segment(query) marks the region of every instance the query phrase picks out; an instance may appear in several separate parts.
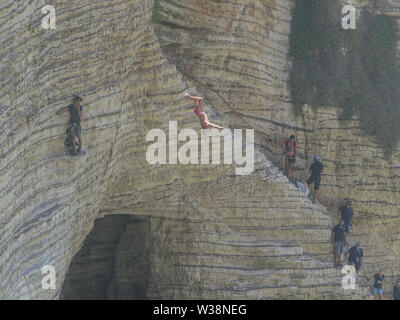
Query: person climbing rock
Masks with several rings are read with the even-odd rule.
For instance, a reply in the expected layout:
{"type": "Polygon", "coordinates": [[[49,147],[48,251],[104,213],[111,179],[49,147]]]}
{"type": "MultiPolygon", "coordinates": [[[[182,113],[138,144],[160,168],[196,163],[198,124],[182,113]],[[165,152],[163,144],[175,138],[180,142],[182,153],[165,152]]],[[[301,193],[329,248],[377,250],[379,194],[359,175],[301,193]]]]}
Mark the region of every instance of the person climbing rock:
{"type": "Polygon", "coordinates": [[[75,147],[76,145],[76,154],[80,153],[82,146],[82,136],[81,119],[82,115],[83,107],[81,106],[82,98],[76,95],[73,100],[73,104],[71,104],[58,110],[56,114],[60,114],[60,113],[68,111],[70,116],[69,125],[70,125],[68,129],[70,132],[72,141],[72,145],[75,147]]]}
{"type": "Polygon", "coordinates": [[[353,221],[353,210],[351,201],[346,201],[345,205],[339,207],[339,211],[341,214],[341,219],[345,220],[344,221],[344,228],[346,233],[349,234],[353,221]]]}
{"type": "Polygon", "coordinates": [[[344,252],[344,248],[346,244],[346,234],[344,230],[344,220],[341,219],[337,225],[332,229],[331,238],[334,250],[334,266],[336,267],[340,267],[342,266],[341,261],[341,256],[344,252]]]}
{"type": "Polygon", "coordinates": [[[295,164],[297,155],[298,147],[295,135],[291,135],[290,138],[284,141],[284,151],[281,157],[281,171],[283,172],[285,171],[285,167],[286,161],[287,159],[287,177],[291,177],[291,169],[294,164],[295,164]]]}
{"type": "Polygon", "coordinates": [[[362,265],[363,249],[361,249],[361,245],[360,242],[357,242],[355,246],[351,247],[348,252],[346,258],[346,265],[347,263],[353,265],[354,265],[355,268],[358,275],[360,269],[362,265]]]}
{"type": "Polygon", "coordinates": [[[217,125],[210,122],[209,123],[208,117],[204,111],[203,106],[203,99],[202,97],[192,96],[187,93],[186,92],[184,96],[194,101],[194,112],[198,117],[200,121],[200,123],[203,129],[211,128],[224,129],[223,127],[217,125]]]}
{"type": "Polygon", "coordinates": [[[321,178],[321,174],[324,170],[324,166],[320,159],[319,155],[315,155],[314,158],[314,163],[311,164],[309,170],[310,174],[311,174],[309,179],[307,181],[308,186],[309,186],[314,183],[313,204],[317,201],[318,197],[318,193],[320,186],[321,178]]]}
{"type": "Polygon", "coordinates": [[[376,300],[382,300],[383,298],[383,287],[384,279],[385,277],[383,273],[383,269],[380,269],[378,273],[373,276],[374,283],[373,286],[373,291],[376,300]]]}
{"type": "Polygon", "coordinates": [[[393,288],[393,300],[400,300],[400,277],[398,280],[397,278],[397,282],[396,284],[393,288]]]}

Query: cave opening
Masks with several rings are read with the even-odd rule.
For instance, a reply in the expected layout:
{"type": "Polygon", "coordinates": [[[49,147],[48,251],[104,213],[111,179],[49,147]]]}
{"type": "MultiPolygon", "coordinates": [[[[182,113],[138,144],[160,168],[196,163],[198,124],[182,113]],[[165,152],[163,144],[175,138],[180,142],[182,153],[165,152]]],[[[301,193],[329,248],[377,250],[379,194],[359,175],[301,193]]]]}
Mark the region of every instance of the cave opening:
{"type": "Polygon", "coordinates": [[[147,298],[147,290],[150,272],[149,251],[151,247],[149,218],[127,215],[111,215],[95,220],[93,229],[86,238],[81,248],[72,259],[63,284],[60,297],[61,300],[143,300],[147,298]]]}

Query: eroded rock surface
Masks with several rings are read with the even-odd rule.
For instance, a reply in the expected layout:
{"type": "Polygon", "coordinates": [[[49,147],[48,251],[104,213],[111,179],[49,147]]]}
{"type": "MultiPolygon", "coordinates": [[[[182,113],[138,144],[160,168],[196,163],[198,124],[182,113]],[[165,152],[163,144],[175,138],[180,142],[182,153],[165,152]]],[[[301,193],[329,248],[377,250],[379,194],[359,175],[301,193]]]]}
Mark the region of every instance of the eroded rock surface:
{"type": "Polygon", "coordinates": [[[281,0],[228,1],[160,0],[158,22],[152,22],[153,0],[52,1],[57,10],[57,30],[40,29],[42,0],[26,3],[2,0],[0,23],[0,72],[3,85],[0,93],[0,299],[58,299],[68,268],[83,284],[88,277],[87,273],[74,270],[73,258],[80,250],[96,219],[109,215],[129,215],[146,221],[147,237],[142,239],[133,225],[120,233],[112,234],[103,248],[102,262],[89,266],[101,277],[109,279],[108,286],[94,282],[86,289],[114,299],[133,299],[138,297],[170,299],[180,298],[325,299],[361,298],[367,294],[362,288],[355,293],[343,291],[340,284],[341,276],[331,267],[329,235],[337,204],[346,197],[353,199],[356,209],[354,236],[363,240],[370,272],[383,264],[389,277],[396,275],[399,267],[399,166],[399,149],[388,162],[374,140],[359,131],[357,119],[341,124],[334,108],[317,112],[306,106],[301,115],[293,115],[287,87],[289,60],[287,56],[291,1],[281,0]],[[154,127],[168,131],[168,121],[178,121],[179,128],[201,129],[189,103],[182,96],[187,91],[204,95],[209,117],[226,126],[256,129],[257,163],[253,175],[235,176],[235,166],[211,165],[149,165],[146,160],[146,133],[154,127]],[[269,136],[286,136],[294,132],[300,140],[300,158],[296,168],[297,176],[302,175],[313,154],[318,152],[326,165],[321,201],[331,209],[314,205],[274,168],[269,159],[276,161],[281,151],[280,147],[266,143],[269,136]],[[64,156],[61,152],[67,117],[55,117],[55,111],[69,103],[72,95],[77,93],[84,97],[83,131],[87,156],[76,158],[64,156]],[[149,256],[142,263],[147,271],[145,284],[129,289],[135,281],[135,257],[144,255],[131,249],[142,244],[149,256]],[[49,263],[57,270],[57,290],[43,290],[41,268],[49,263]],[[115,268],[110,272],[111,260],[115,268]]]}
{"type": "MultiPolygon", "coordinates": [[[[339,110],[332,107],[316,111],[306,105],[298,116],[293,113],[288,88],[290,61],[288,54],[290,23],[290,10],[294,1],[234,1],[221,3],[204,1],[165,0],[160,2],[159,21],[156,32],[164,51],[182,74],[204,92],[210,105],[221,116],[238,126],[251,127],[257,130],[256,140],[266,156],[277,164],[283,148],[268,142],[269,137],[283,139],[294,133],[298,137],[300,158],[296,162],[295,177],[305,181],[314,154],[320,154],[325,165],[325,172],[322,182],[321,202],[329,207],[334,224],[338,218],[337,209],[347,198],[353,200],[356,212],[355,221],[351,241],[359,239],[364,243],[366,251],[367,270],[373,272],[378,266],[385,267],[390,276],[396,277],[400,271],[399,259],[400,247],[398,229],[400,222],[400,149],[395,150],[390,160],[384,158],[382,149],[373,138],[361,131],[357,118],[343,122],[339,121],[339,110]]],[[[398,2],[393,1],[382,11],[389,15],[399,17],[398,2]]],[[[361,1],[343,1],[342,4],[352,4],[359,8],[366,4],[361,1]]]]}

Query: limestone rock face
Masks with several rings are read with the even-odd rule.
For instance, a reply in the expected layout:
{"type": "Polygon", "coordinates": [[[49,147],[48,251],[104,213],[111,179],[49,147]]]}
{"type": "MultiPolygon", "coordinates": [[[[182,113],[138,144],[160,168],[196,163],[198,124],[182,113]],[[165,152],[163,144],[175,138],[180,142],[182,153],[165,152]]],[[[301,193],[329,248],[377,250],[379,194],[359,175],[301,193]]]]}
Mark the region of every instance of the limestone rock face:
{"type": "Polygon", "coordinates": [[[290,62],[287,56],[291,0],[260,0],[220,2],[201,0],[159,0],[156,22],[152,21],[153,0],[53,1],[57,14],[57,30],[43,30],[41,26],[43,1],[27,2],[0,0],[0,72],[2,79],[0,96],[0,299],[59,299],[62,290],[64,298],[155,299],[240,299],[331,299],[361,298],[369,295],[362,286],[355,293],[341,289],[341,276],[329,263],[331,249],[329,238],[337,204],[346,197],[353,199],[356,211],[353,238],[361,238],[365,249],[367,270],[373,273],[377,266],[385,266],[389,277],[397,275],[399,264],[399,151],[388,161],[374,141],[359,130],[357,119],[340,124],[335,108],[315,112],[306,105],[301,115],[294,115],[289,99],[287,84],[290,62]],[[177,121],[179,128],[200,128],[191,106],[182,96],[187,91],[205,96],[205,110],[215,122],[235,128],[254,128],[256,132],[256,163],[254,172],[247,176],[235,176],[235,165],[150,165],[146,160],[146,135],[153,127],[168,131],[168,121],[177,121]],[[315,152],[320,154],[326,166],[320,201],[328,207],[312,203],[273,166],[282,149],[267,142],[270,136],[284,137],[292,133],[299,137],[300,158],[296,166],[296,175],[302,178],[315,152]],[[83,127],[85,156],[73,158],[63,155],[62,148],[67,116],[56,116],[54,112],[68,104],[73,93],[84,97],[83,127]],[[53,265],[57,273],[56,290],[43,290],[41,267],[53,265]]]}
{"type": "MultiPolygon", "coordinates": [[[[255,128],[258,134],[255,139],[267,157],[277,164],[283,148],[268,142],[270,137],[283,139],[294,133],[298,138],[300,159],[296,162],[295,175],[304,182],[314,154],[319,154],[325,166],[325,173],[322,181],[321,202],[328,206],[335,224],[339,216],[336,211],[346,198],[353,200],[356,212],[355,223],[351,237],[353,243],[357,237],[364,243],[368,271],[373,272],[378,266],[385,267],[389,275],[395,277],[399,274],[400,243],[398,231],[400,220],[400,148],[394,151],[391,159],[385,159],[382,150],[373,137],[368,136],[360,130],[359,121],[355,118],[350,121],[339,122],[339,110],[333,108],[316,111],[306,105],[300,115],[293,114],[287,82],[290,60],[288,53],[290,22],[290,10],[294,1],[255,1],[224,2],[210,6],[208,1],[160,1],[160,19],[156,30],[164,51],[182,74],[205,93],[210,105],[218,114],[239,126],[255,128]],[[209,14],[212,18],[206,19],[209,14]]],[[[400,18],[399,2],[393,1],[384,7],[383,13],[400,18]]],[[[342,4],[352,4],[359,8],[366,4],[361,1],[343,1],[342,4]]]]}

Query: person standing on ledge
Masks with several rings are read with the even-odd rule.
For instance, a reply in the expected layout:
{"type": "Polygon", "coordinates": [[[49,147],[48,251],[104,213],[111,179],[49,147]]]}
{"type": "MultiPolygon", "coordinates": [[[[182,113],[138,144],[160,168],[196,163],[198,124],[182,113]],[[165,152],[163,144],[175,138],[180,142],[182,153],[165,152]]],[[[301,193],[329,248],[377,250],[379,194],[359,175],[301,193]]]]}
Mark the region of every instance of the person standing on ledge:
{"type": "Polygon", "coordinates": [[[361,245],[359,241],[356,244],[356,245],[349,249],[349,250],[346,257],[346,264],[348,263],[355,266],[355,268],[358,275],[360,269],[362,265],[363,249],[361,249],[361,245]]]}
{"type": "Polygon", "coordinates": [[[80,153],[82,146],[82,136],[81,119],[82,115],[83,107],[81,106],[82,98],[76,95],[73,100],[73,104],[71,104],[58,110],[56,114],[59,115],[60,113],[69,111],[70,118],[69,122],[70,126],[69,129],[71,130],[72,142],[74,146],[77,145],[76,153],[80,153]]]}
{"type": "Polygon", "coordinates": [[[373,276],[374,283],[373,286],[373,290],[375,297],[376,300],[382,300],[383,298],[383,287],[384,279],[385,277],[383,273],[383,269],[380,269],[378,273],[373,276]]]}
{"type": "Polygon", "coordinates": [[[339,208],[339,212],[341,213],[341,217],[344,221],[344,228],[346,233],[349,234],[353,221],[353,210],[351,201],[346,201],[346,204],[340,207],[339,208]]]}
{"type": "Polygon", "coordinates": [[[298,150],[298,147],[295,135],[291,135],[289,139],[282,140],[278,140],[268,139],[268,141],[277,144],[284,144],[284,151],[281,156],[281,166],[280,170],[284,175],[285,173],[286,161],[287,159],[287,173],[286,175],[289,179],[291,175],[291,169],[294,164],[295,164],[298,150]]]}
{"type": "Polygon", "coordinates": [[[296,138],[294,135],[291,135],[289,139],[284,141],[284,151],[281,158],[281,169],[283,173],[285,170],[285,165],[286,159],[288,164],[287,173],[287,177],[290,178],[291,174],[291,169],[294,164],[295,164],[297,155],[298,148],[296,138]]]}
{"type": "Polygon", "coordinates": [[[397,278],[397,283],[393,288],[393,300],[400,300],[400,277],[398,280],[397,278]]]}
{"type": "Polygon", "coordinates": [[[184,96],[194,101],[194,112],[198,117],[200,121],[200,123],[203,129],[211,128],[224,129],[223,127],[217,125],[210,122],[209,123],[208,117],[203,110],[203,99],[202,97],[192,96],[190,94],[186,93],[184,96]]]}
{"type": "Polygon", "coordinates": [[[344,222],[341,218],[338,225],[337,225],[332,229],[331,238],[334,249],[334,266],[336,267],[340,267],[342,266],[341,261],[341,256],[344,252],[344,248],[346,244],[346,234],[344,230],[344,222]]]}
{"type": "Polygon", "coordinates": [[[314,184],[313,203],[317,203],[316,202],[318,198],[318,193],[320,186],[321,178],[321,174],[324,170],[324,166],[320,160],[320,156],[316,155],[314,157],[314,163],[310,165],[309,171],[311,175],[309,179],[307,181],[308,186],[310,186],[313,182],[314,184]]]}

